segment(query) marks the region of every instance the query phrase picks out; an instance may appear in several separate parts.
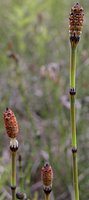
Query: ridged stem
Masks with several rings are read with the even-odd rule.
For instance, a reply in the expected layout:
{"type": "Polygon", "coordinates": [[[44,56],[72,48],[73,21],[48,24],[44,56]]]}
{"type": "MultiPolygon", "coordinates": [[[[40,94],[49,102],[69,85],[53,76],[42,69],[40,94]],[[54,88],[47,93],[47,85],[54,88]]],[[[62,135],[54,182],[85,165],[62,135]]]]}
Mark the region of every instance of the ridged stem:
{"type": "Polygon", "coordinates": [[[11,152],[11,168],[12,166],[11,173],[11,182],[12,196],[12,200],[16,200],[16,152],[12,151],[11,152]]]}
{"type": "Polygon", "coordinates": [[[72,146],[73,162],[73,178],[74,192],[75,200],[79,200],[79,194],[78,179],[78,171],[77,156],[77,146],[76,131],[76,120],[75,105],[75,94],[76,96],[75,87],[75,81],[76,65],[76,46],[72,46],[74,47],[71,46],[71,56],[70,69],[70,113],[71,123],[72,139],[72,146]]]}
{"type": "Polygon", "coordinates": [[[76,46],[72,47],[71,45],[71,51],[70,64],[70,88],[75,88],[75,80],[76,66],[76,46]]]}
{"type": "Polygon", "coordinates": [[[50,194],[45,194],[45,200],[50,200],[50,194]]]}

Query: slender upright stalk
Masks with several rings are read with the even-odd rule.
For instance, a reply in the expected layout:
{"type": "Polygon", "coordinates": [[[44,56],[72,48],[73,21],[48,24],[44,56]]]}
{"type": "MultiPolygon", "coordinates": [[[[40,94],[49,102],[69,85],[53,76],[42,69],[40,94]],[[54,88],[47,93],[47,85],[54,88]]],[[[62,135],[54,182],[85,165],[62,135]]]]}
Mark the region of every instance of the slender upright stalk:
{"type": "Polygon", "coordinates": [[[6,108],[5,112],[4,113],[4,122],[7,134],[10,139],[10,143],[11,157],[11,184],[12,196],[12,200],[16,200],[16,153],[18,149],[18,140],[17,142],[16,138],[19,132],[19,128],[17,120],[13,112],[10,108],[6,108]]]}
{"type": "Polygon", "coordinates": [[[45,194],[45,200],[50,200],[50,194],[45,194]]]}
{"type": "Polygon", "coordinates": [[[76,71],[76,46],[71,46],[71,51],[70,64],[70,88],[75,88],[75,77],[76,73],[75,75],[76,71]]]}
{"type": "Polygon", "coordinates": [[[75,85],[76,67],[76,49],[80,39],[80,36],[83,24],[84,16],[84,11],[80,4],[78,3],[76,3],[71,9],[70,15],[69,18],[69,27],[70,39],[71,49],[70,66],[70,116],[71,122],[72,140],[72,147],[73,165],[73,176],[74,194],[75,200],[79,200],[79,195],[78,178],[78,171],[77,154],[77,146],[76,129],[76,121],[75,104],[76,90],[75,85]]]}
{"type": "Polygon", "coordinates": [[[76,93],[75,88],[75,81],[76,65],[76,46],[72,47],[71,45],[71,55],[70,70],[70,114],[71,122],[72,138],[72,146],[73,162],[73,178],[74,190],[75,200],[79,200],[79,195],[78,180],[78,171],[77,156],[77,148],[76,133],[76,121],[75,106],[75,97],[76,93]]]}
{"type": "Polygon", "coordinates": [[[75,81],[76,67],[76,47],[71,47],[71,53],[70,68],[70,97],[71,109],[70,107],[71,115],[71,121],[72,135],[72,147],[76,147],[75,148],[77,147],[76,138],[76,123],[75,108],[75,93],[76,95],[75,86],[75,81]]]}
{"type": "Polygon", "coordinates": [[[11,152],[11,184],[12,196],[12,200],[16,200],[16,152],[12,151],[11,152]]]}

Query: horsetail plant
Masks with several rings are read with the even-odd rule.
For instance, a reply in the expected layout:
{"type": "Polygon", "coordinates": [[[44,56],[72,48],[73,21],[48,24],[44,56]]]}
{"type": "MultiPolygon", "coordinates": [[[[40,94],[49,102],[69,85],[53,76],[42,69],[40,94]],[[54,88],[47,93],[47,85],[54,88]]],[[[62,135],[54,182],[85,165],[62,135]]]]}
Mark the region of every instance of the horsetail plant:
{"type": "Polygon", "coordinates": [[[83,24],[84,17],[84,13],[83,8],[79,5],[81,4],[77,3],[71,8],[71,11],[69,19],[69,24],[70,42],[71,48],[70,65],[70,114],[71,122],[72,140],[72,146],[73,164],[73,176],[74,194],[75,200],[79,200],[79,195],[78,178],[78,172],[77,155],[77,146],[76,129],[76,119],[75,106],[75,102],[76,90],[75,85],[76,67],[76,51],[78,43],[80,39],[80,36],[83,24]]]}
{"type": "Polygon", "coordinates": [[[50,167],[49,163],[47,163],[43,166],[45,167],[42,167],[41,173],[41,177],[43,185],[43,189],[45,194],[45,200],[50,200],[50,194],[52,190],[53,175],[53,171],[51,165],[50,167]]]}
{"type": "Polygon", "coordinates": [[[6,130],[7,133],[10,138],[10,142],[11,158],[11,169],[12,167],[11,172],[11,184],[12,196],[12,200],[16,200],[16,153],[18,149],[18,141],[16,139],[17,136],[19,131],[18,124],[15,116],[11,109],[7,108],[6,107],[6,111],[4,113],[4,122],[6,130]]]}

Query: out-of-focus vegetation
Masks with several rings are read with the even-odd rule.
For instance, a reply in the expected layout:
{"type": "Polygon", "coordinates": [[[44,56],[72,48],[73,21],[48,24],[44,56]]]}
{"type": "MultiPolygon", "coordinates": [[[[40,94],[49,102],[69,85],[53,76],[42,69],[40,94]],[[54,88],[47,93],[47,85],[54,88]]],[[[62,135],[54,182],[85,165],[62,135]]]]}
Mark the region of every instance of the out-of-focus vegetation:
{"type": "MultiPolygon", "coordinates": [[[[71,149],[71,135],[69,109],[69,97],[68,93],[69,87],[69,52],[70,54],[69,47],[68,19],[71,6],[76,2],[73,0],[27,0],[4,0],[0,2],[0,123],[0,186],[0,200],[11,199],[11,192],[9,187],[10,183],[10,163],[9,142],[4,130],[3,119],[3,112],[7,106],[12,108],[16,115],[17,116],[20,128],[18,158],[21,153],[22,158],[23,172],[23,188],[29,198],[36,199],[44,199],[43,195],[40,176],[41,167],[45,161],[49,161],[53,167],[54,173],[54,179],[52,199],[61,200],[68,200],[73,198],[72,175],[71,162],[72,164],[71,149]]],[[[81,5],[84,7],[85,13],[85,19],[83,31],[80,42],[78,46],[77,67],[77,72],[76,76],[77,80],[77,98],[76,103],[77,113],[77,127],[78,149],[79,176],[80,198],[81,200],[85,200],[89,199],[89,126],[89,75],[89,47],[88,49],[89,31],[88,21],[89,15],[89,2],[86,0],[80,0],[81,5]]],[[[18,162],[17,158],[17,186],[18,186],[17,190],[20,189],[20,183],[18,162]]]]}

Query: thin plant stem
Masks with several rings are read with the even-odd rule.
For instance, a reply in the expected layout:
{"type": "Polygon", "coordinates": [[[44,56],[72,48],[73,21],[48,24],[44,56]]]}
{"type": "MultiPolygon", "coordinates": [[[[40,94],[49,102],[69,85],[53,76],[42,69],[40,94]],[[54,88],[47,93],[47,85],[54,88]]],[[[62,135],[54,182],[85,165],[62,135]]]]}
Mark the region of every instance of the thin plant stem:
{"type": "Polygon", "coordinates": [[[75,83],[76,67],[76,46],[72,46],[74,47],[71,46],[71,56],[70,69],[70,92],[71,90],[70,95],[70,113],[71,123],[72,139],[72,146],[73,162],[73,178],[74,192],[75,200],[79,200],[79,194],[78,179],[78,171],[77,156],[77,146],[76,131],[76,120],[75,105],[75,97],[76,93],[75,88],[75,83]]]}
{"type": "Polygon", "coordinates": [[[71,46],[71,52],[70,63],[70,88],[75,88],[75,76],[76,74],[75,75],[76,71],[76,49],[77,51],[76,46],[72,46],[74,47],[71,46]]]}
{"type": "Polygon", "coordinates": [[[70,98],[71,106],[71,110],[70,108],[71,116],[71,122],[72,136],[72,147],[76,148],[77,147],[76,136],[76,120],[75,107],[75,96],[72,96],[72,94],[70,98]]]}
{"type": "Polygon", "coordinates": [[[50,200],[50,194],[45,194],[45,200],[50,200]]]}
{"type": "Polygon", "coordinates": [[[16,153],[17,152],[11,151],[11,164],[12,168],[11,175],[11,182],[12,196],[12,200],[16,200],[16,153]]]}

